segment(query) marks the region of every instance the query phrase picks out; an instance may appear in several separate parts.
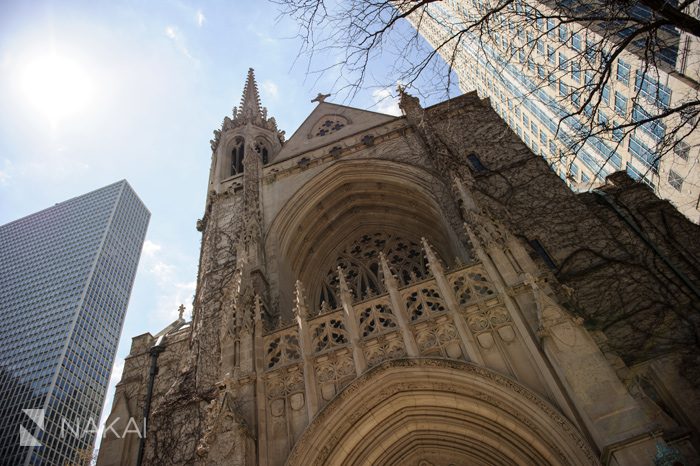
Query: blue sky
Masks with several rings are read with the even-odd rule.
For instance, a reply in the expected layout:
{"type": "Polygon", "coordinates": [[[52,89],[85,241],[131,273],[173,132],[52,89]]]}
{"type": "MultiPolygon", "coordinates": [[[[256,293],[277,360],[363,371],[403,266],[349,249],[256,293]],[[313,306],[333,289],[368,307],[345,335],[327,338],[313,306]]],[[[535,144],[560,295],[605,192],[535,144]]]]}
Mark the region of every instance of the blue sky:
{"type": "MultiPolygon", "coordinates": [[[[248,67],[254,67],[263,105],[290,136],[314,107],[310,100],[319,92],[333,92],[337,74],[307,77],[305,60],[294,61],[299,46],[294,22],[279,17],[275,5],[261,1],[17,1],[3,1],[0,5],[0,225],[125,177],[153,213],[130,302],[106,403],[107,411],[133,336],[148,332],[155,333],[176,318],[179,303],[185,304],[189,316],[195,284],[200,236],[194,225],[203,212],[211,153],[209,141],[223,119],[239,101],[248,67]]],[[[398,112],[395,100],[389,97],[394,88],[369,87],[350,101],[332,96],[329,101],[390,113],[398,112]]],[[[393,83],[388,71],[395,58],[388,54],[373,62],[371,84],[393,83]]],[[[314,68],[335,59],[321,55],[314,68]]]]}

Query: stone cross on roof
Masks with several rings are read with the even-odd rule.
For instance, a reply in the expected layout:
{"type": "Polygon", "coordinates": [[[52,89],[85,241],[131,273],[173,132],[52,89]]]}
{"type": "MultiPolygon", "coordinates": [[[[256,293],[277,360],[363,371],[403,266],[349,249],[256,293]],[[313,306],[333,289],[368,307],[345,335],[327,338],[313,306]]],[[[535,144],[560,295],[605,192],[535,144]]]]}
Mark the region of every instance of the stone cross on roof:
{"type": "Polygon", "coordinates": [[[183,319],[184,311],[185,313],[185,308],[184,304],[181,304],[178,309],[179,315],[179,320],[181,320],[183,319]]]}
{"type": "Polygon", "coordinates": [[[325,99],[329,97],[332,94],[327,94],[317,93],[319,94],[315,98],[311,100],[312,103],[315,102],[321,103],[325,101],[325,99]]]}

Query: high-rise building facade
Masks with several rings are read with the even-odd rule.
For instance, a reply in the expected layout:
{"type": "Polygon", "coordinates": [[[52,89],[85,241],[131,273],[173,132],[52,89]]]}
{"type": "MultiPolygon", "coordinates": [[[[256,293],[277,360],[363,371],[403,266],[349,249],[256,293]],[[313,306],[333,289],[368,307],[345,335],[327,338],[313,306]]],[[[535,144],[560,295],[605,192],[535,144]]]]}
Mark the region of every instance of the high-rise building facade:
{"type": "Polygon", "coordinates": [[[196,224],[203,237],[191,323],[180,318],[158,333],[135,336],[115,395],[97,462],[98,466],[329,465],[638,465],[670,464],[681,456],[697,459],[700,443],[700,375],[692,373],[699,355],[694,322],[700,314],[698,227],[623,172],[612,175],[598,192],[573,194],[539,156],[534,155],[475,91],[424,109],[416,98],[402,91],[399,117],[334,104],[319,96],[318,103],[288,141],[262,106],[251,69],[238,107],[224,121],[211,143],[211,165],[204,215],[196,224]],[[147,424],[147,436],[122,435],[131,418],[147,424]]]}
{"type": "MultiPolygon", "coordinates": [[[[654,51],[642,35],[610,59],[610,50],[620,45],[636,28],[635,18],[648,19],[651,13],[642,6],[630,4],[628,15],[620,13],[617,20],[604,21],[594,13],[594,6],[612,16],[616,10],[574,0],[560,3],[583,17],[595,18],[587,21],[572,21],[552,2],[513,2],[501,10],[494,2],[476,0],[452,0],[428,4],[425,12],[412,14],[408,18],[421,34],[453,67],[463,92],[477,91],[480,96],[489,98],[494,109],[532,151],[546,159],[554,171],[575,191],[586,191],[601,185],[608,174],[624,169],[633,178],[649,185],[659,197],[669,200],[694,223],[700,222],[700,133],[694,130],[698,117],[690,118],[683,124],[678,114],[633,128],[609,129],[658,115],[699,99],[698,66],[700,55],[696,40],[672,27],[660,28],[654,38],[654,51]],[[589,105],[582,106],[588,94],[599,82],[601,87],[589,105]],[[589,133],[584,145],[579,144],[583,135],[589,133]],[[485,17],[489,19],[475,27],[485,17]]],[[[695,106],[687,108],[690,113],[698,111],[695,106]]]]}
{"type": "Polygon", "coordinates": [[[126,181],[123,180],[4,225],[0,229],[0,463],[11,465],[63,465],[75,461],[76,452],[91,450],[94,442],[94,425],[98,423],[143,243],[151,214],[126,181]]]}

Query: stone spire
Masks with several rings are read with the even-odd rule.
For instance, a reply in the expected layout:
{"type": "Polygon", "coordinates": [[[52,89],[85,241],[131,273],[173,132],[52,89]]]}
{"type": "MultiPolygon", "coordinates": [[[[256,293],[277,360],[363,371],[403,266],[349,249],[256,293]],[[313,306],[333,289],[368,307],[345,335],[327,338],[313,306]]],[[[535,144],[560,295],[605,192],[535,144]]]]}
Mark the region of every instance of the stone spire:
{"type": "Polygon", "coordinates": [[[248,120],[255,120],[263,117],[263,111],[261,107],[260,99],[257,84],[255,80],[254,72],[253,68],[249,68],[248,73],[241,100],[240,107],[237,112],[234,112],[234,119],[243,117],[248,120]]]}
{"type": "Polygon", "coordinates": [[[210,142],[212,151],[216,150],[222,135],[227,131],[246,126],[249,123],[256,127],[271,131],[280,144],[284,144],[284,131],[278,130],[276,122],[273,117],[268,118],[268,113],[266,108],[261,106],[259,93],[253,69],[249,68],[241,100],[239,107],[233,107],[232,118],[228,116],[224,118],[220,129],[214,131],[214,138],[210,142]]]}

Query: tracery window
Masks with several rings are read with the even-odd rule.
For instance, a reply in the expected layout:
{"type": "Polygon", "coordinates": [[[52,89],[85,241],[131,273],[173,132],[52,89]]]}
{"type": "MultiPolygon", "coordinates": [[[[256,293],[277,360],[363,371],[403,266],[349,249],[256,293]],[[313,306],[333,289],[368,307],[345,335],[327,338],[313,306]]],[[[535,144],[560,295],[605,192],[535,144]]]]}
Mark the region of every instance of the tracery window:
{"type": "Polygon", "coordinates": [[[254,148],[256,152],[257,153],[258,153],[262,160],[263,164],[267,164],[269,159],[269,150],[266,143],[262,140],[256,140],[254,148]]]}
{"type": "Polygon", "coordinates": [[[311,134],[314,138],[315,137],[325,136],[340,130],[349,124],[348,120],[343,117],[336,115],[331,115],[324,117],[317,123],[311,134]]]}
{"type": "Polygon", "coordinates": [[[243,173],[243,160],[245,153],[245,140],[241,137],[237,137],[234,141],[234,146],[231,153],[231,163],[230,176],[234,176],[243,173]]]}
{"type": "Polygon", "coordinates": [[[333,266],[328,271],[321,287],[318,305],[320,310],[333,309],[340,305],[340,299],[338,295],[338,278],[337,267],[340,266],[355,300],[364,300],[386,292],[380,272],[380,252],[383,252],[392,270],[401,284],[405,285],[424,278],[428,276],[425,259],[420,245],[416,242],[385,233],[364,234],[344,249],[337,257],[333,266]]]}

